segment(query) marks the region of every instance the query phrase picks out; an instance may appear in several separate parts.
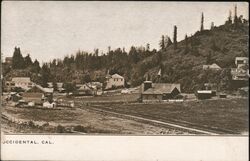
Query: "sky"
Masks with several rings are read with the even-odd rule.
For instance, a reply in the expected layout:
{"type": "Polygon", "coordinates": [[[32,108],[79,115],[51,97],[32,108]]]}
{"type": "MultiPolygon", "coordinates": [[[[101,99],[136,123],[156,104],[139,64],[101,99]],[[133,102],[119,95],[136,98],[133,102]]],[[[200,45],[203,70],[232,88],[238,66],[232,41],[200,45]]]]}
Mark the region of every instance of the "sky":
{"type": "Polygon", "coordinates": [[[67,55],[75,54],[79,50],[91,52],[97,47],[100,51],[106,52],[109,45],[113,49],[120,47],[121,48],[125,47],[127,52],[132,45],[137,46],[145,46],[149,43],[151,49],[158,49],[161,35],[168,35],[172,40],[173,36],[173,26],[177,25],[177,41],[183,40],[186,34],[189,36],[200,29],[201,13],[204,12],[204,25],[205,29],[209,29],[212,21],[217,26],[224,24],[229,14],[230,9],[234,15],[234,5],[237,4],[237,15],[243,15],[244,18],[248,19],[248,3],[244,2],[165,2],[161,1],[155,2],[143,1],[104,1],[106,2],[77,1],[3,1],[1,12],[1,51],[3,58],[7,56],[12,56],[15,46],[20,47],[23,56],[29,54],[33,60],[37,59],[42,62],[48,62],[55,58],[62,58],[67,55]]]}

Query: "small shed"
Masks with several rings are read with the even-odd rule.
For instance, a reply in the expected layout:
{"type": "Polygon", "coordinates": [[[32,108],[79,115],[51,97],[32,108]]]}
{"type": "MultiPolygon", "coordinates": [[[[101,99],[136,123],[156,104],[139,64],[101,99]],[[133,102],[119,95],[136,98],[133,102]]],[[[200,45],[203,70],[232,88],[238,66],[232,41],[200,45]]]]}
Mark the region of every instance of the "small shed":
{"type": "Polygon", "coordinates": [[[213,91],[211,90],[198,90],[196,93],[196,97],[199,99],[211,99],[213,96],[213,91]]]}
{"type": "Polygon", "coordinates": [[[52,108],[56,107],[56,103],[55,102],[51,102],[51,103],[47,101],[43,103],[43,107],[52,108]]]}

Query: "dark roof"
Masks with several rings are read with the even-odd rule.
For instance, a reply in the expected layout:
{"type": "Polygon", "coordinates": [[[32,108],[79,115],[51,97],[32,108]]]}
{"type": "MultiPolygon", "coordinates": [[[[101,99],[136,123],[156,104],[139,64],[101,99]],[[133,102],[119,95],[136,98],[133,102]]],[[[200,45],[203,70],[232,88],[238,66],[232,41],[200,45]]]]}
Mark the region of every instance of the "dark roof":
{"type": "Polygon", "coordinates": [[[180,93],[181,89],[180,91],[180,84],[176,84],[160,83],[152,83],[152,88],[150,88],[143,92],[142,94],[158,94],[171,93],[176,87],[177,91],[178,89],[180,93]]]}

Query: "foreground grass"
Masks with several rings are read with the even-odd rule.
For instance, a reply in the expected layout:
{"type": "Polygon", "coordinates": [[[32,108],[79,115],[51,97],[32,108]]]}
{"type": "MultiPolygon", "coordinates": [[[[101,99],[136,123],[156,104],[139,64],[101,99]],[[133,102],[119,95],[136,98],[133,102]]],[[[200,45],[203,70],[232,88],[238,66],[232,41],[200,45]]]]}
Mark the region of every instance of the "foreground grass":
{"type": "Polygon", "coordinates": [[[173,103],[163,104],[138,104],[116,105],[103,105],[98,107],[106,110],[113,111],[120,113],[132,115],[152,119],[163,121],[170,121],[175,122],[181,124],[190,124],[194,127],[198,127],[218,129],[218,131],[224,131],[223,133],[229,134],[233,134],[248,133],[248,102],[246,98],[237,98],[233,99],[206,100],[194,102],[173,103]]]}

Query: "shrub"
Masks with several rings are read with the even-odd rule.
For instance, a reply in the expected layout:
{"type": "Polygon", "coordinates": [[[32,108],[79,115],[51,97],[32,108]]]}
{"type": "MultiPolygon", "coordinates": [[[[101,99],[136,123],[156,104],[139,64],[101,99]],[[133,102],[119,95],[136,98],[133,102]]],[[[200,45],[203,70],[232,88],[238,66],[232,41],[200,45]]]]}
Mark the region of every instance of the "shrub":
{"type": "Polygon", "coordinates": [[[87,130],[85,127],[84,127],[80,125],[78,125],[74,127],[74,131],[85,132],[86,134],[87,130]]]}
{"type": "Polygon", "coordinates": [[[66,132],[65,127],[64,127],[60,125],[59,124],[56,128],[56,132],[58,133],[62,133],[66,132]]]}

